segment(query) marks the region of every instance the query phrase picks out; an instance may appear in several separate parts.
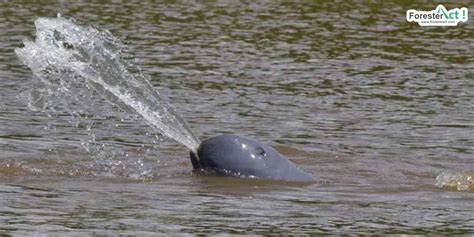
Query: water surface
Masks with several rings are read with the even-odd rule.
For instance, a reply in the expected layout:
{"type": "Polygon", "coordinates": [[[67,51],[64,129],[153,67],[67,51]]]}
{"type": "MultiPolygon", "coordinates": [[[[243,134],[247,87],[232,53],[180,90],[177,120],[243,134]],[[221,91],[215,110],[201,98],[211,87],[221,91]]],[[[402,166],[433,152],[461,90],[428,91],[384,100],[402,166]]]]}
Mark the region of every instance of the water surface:
{"type": "Polygon", "coordinates": [[[371,3],[301,1],[292,3],[265,1],[259,3],[216,1],[208,4],[148,3],[128,2],[105,5],[91,3],[33,4],[0,3],[0,233],[78,234],[225,233],[237,234],[374,233],[399,233],[416,234],[431,233],[460,234],[474,232],[473,188],[464,186],[438,187],[436,177],[442,173],[463,174],[466,181],[473,169],[474,145],[473,103],[474,93],[474,28],[471,20],[456,27],[422,27],[405,22],[405,11],[412,8],[428,10],[437,7],[430,2],[415,1],[371,3]],[[44,102],[39,95],[43,87],[17,58],[13,49],[20,47],[25,37],[34,37],[34,20],[41,16],[55,17],[58,12],[67,17],[74,17],[81,24],[108,30],[129,46],[130,58],[136,58],[153,85],[187,121],[201,139],[224,133],[236,133],[272,144],[298,164],[319,179],[318,183],[307,185],[203,176],[192,174],[187,148],[154,131],[139,117],[116,108],[93,93],[80,94],[87,103],[64,106],[65,98],[50,98],[44,102]]]}

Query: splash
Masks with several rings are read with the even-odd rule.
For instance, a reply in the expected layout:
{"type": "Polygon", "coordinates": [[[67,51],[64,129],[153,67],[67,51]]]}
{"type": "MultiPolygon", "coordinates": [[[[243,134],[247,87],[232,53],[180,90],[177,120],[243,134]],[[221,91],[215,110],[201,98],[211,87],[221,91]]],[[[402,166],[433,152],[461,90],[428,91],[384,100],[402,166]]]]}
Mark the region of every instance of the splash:
{"type": "Polygon", "coordinates": [[[67,93],[78,85],[94,91],[110,103],[131,114],[138,114],[144,121],[164,135],[177,141],[191,150],[196,151],[200,141],[185,122],[168,103],[163,100],[137,66],[123,56],[125,47],[120,41],[107,31],[100,31],[92,27],[79,26],[71,19],[67,19],[60,16],[56,18],[39,18],[35,21],[36,31],[36,39],[32,41],[24,41],[24,47],[15,49],[15,52],[23,64],[27,65],[38,78],[49,88],[55,87],[67,93]]]}
{"type": "Polygon", "coordinates": [[[437,186],[449,189],[454,189],[458,191],[474,191],[474,171],[466,171],[468,172],[452,173],[448,172],[444,172],[437,176],[436,180],[437,180],[436,186],[437,184],[437,186]]]}

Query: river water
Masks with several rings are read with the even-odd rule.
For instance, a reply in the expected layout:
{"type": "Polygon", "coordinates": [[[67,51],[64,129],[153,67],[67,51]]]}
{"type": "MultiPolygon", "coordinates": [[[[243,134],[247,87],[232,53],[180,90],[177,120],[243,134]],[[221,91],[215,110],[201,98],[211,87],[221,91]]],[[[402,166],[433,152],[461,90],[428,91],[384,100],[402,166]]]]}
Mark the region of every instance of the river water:
{"type": "MultiPolygon", "coordinates": [[[[0,233],[13,234],[75,235],[96,234],[248,234],[373,233],[425,234],[430,233],[459,234],[474,233],[474,122],[474,28],[471,20],[454,27],[421,27],[404,19],[407,9],[431,10],[437,6],[429,2],[415,1],[373,3],[296,1],[292,2],[262,1],[258,3],[230,1],[215,1],[211,3],[148,3],[128,1],[105,5],[89,3],[28,4],[0,3],[0,233]],[[240,134],[271,144],[317,178],[318,183],[304,184],[205,176],[192,173],[187,148],[149,127],[140,117],[117,108],[90,91],[65,93],[60,96],[44,97],[45,88],[17,58],[13,50],[22,46],[22,40],[35,34],[34,21],[39,17],[55,17],[58,13],[76,19],[79,24],[109,31],[128,46],[125,57],[136,58],[142,72],[202,139],[224,133],[240,134]]],[[[466,6],[449,4],[447,8],[466,6]]]]}

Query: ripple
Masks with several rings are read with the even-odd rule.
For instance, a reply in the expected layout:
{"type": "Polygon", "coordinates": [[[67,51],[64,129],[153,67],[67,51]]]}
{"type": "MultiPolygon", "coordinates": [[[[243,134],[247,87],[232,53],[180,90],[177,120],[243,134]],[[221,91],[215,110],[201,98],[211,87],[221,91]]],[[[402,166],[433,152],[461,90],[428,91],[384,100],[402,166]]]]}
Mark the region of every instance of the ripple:
{"type": "Polygon", "coordinates": [[[449,190],[466,191],[474,191],[474,171],[466,171],[464,172],[444,172],[437,176],[436,179],[436,185],[440,187],[445,188],[449,190]]]}

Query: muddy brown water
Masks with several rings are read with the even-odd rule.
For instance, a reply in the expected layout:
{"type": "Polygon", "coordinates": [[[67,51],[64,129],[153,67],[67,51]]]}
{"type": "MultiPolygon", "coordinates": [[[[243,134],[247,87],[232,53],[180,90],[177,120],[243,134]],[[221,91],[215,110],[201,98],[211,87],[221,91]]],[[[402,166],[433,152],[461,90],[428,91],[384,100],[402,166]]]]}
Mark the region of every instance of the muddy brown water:
{"type": "MultiPolygon", "coordinates": [[[[386,233],[424,234],[428,233],[463,234],[474,232],[474,195],[472,187],[464,191],[436,186],[436,177],[443,172],[472,172],[474,153],[474,59],[474,28],[471,20],[456,27],[421,27],[404,19],[407,9],[434,9],[436,4],[421,1],[387,2],[380,3],[296,1],[292,2],[262,1],[258,3],[230,1],[213,1],[209,3],[148,3],[128,1],[104,5],[87,2],[48,4],[0,3],[0,233],[11,234],[79,235],[94,234],[235,234],[386,233]],[[127,116],[100,99],[90,108],[68,108],[83,112],[83,118],[75,118],[60,107],[61,97],[44,107],[44,101],[32,101],[34,90],[41,87],[33,80],[31,71],[19,62],[13,51],[25,37],[34,37],[34,20],[41,16],[55,17],[58,12],[83,24],[109,30],[127,45],[155,86],[189,123],[201,139],[224,133],[242,134],[273,145],[318,179],[316,183],[305,185],[291,183],[207,176],[192,173],[187,149],[177,143],[161,136],[133,115],[127,116]]],[[[462,6],[451,4],[447,8],[462,6]]]]}

